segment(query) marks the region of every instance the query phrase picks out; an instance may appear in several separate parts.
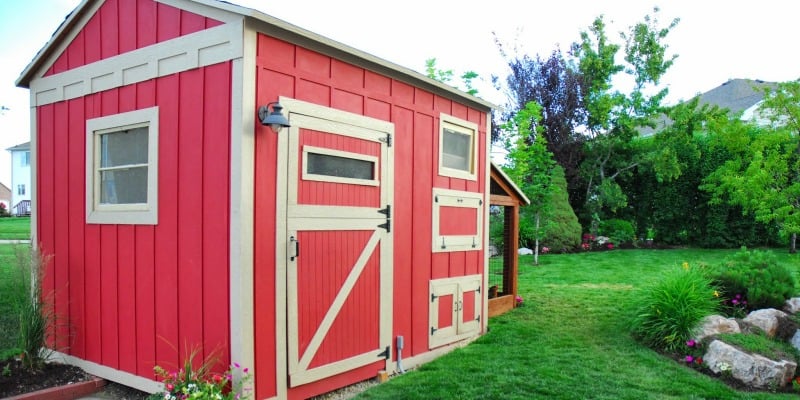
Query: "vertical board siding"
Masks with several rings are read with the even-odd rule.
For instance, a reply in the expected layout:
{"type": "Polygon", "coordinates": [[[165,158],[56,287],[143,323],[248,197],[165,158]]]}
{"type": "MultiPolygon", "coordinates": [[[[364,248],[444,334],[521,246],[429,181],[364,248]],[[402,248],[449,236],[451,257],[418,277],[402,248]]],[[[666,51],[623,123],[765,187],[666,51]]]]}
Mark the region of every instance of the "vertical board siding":
{"type": "Polygon", "coordinates": [[[223,22],[218,21],[149,0],[106,0],[100,8],[87,22],[83,29],[70,43],[62,54],[53,63],[43,76],[52,75],[144,47],[216,26],[223,22]]]}
{"type": "MultiPolygon", "coordinates": [[[[406,357],[428,352],[428,321],[429,281],[433,278],[483,273],[483,251],[432,254],[431,244],[432,210],[432,187],[483,193],[485,186],[485,146],[487,114],[396,80],[268,36],[260,33],[257,44],[257,61],[256,104],[266,104],[284,96],[393,122],[395,126],[394,145],[395,154],[394,171],[393,231],[394,237],[393,287],[394,293],[393,336],[404,335],[406,357]],[[478,142],[480,147],[476,182],[438,176],[438,137],[439,117],[441,112],[476,123],[479,128],[478,142]]],[[[276,323],[272,315],[276,293],[274,248],[276,220],[274,213],[276,188],[276,136],[258,125],[256,129],[255,175],[255,310],[257,390],[256,398],[275,396],[277,388],[275,373],[274,360],[276,323]]],[[[368,369],[360,369],[320,381],[289,389],[288,398],[303,398],[334,389],[353,382],[368,369]]],[[[321,190],[319,182],[307,187],[300,186],[300,201],[314,203],[312,191],[321,190]]],[[[457,231],[474,228],[474,222],[468,227],[454,227],[457,231]]],[[[298,306],[305,310],[312,306],[301,302],[298,306]]]]}
{"type": "Polygon", "coordinates": [[[65,326],[56,330],[53,346],[71,355],[150,379],[155,363],[171,369],[179,365],[179,352],[196,348],[207,355],[216,350],[222,370],[229,361],[229,283],[228,271],[230,159],[231,62],[215,65],[37,108],[38,168],[37,172],[38,234],[43,252],[52,256],[43,287],[53,294],[54,309],[65,326]],[[86,120],[154,106],[159,106],[159,221],[157,225],[135,225],[85,224],[85,172],[86,120]],[[178,99],[194,99],[194,103],[181,103],[178,99]]]}
{"type": "Polygon", "coordinates": [[[177,245],[178,255],[178,313],[180,358],[185,359],[193,349],[187,347],[183,342],[191,346],[200,346],[202,342],[203,315],[201,306],[203,281],[202,238],[203,223],[202,218],[203,208],[201,168],[203,157],[203,114],[198,111],[203,109],[203,87],[204,79],[203,70],[198,69],[182,73],[179,80],[180,98],[178,120],[179,129],[177,178],[178,182],[178,241],[177,245]]]}

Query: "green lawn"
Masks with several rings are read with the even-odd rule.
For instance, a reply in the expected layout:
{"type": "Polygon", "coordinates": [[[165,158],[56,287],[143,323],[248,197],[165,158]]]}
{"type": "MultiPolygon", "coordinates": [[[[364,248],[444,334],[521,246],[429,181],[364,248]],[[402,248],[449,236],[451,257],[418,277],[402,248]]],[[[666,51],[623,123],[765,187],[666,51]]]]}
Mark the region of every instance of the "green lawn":
{"type": "Polygon", "coordinates": [[[31,234],[30,217],[9,217],[7,218],[0,218],[0,240],[15,239],[30,239],[31,234]]]}
{"type": "MultiPolygon", "coordinates": [[[[631,250],[563,255],[541,255],[541,265],[535,268],[530,257],[521,257],[519,289],[526,302],[523,307],[489,321],[490,332],[466,347],[453,352],[404,375],[392,379],[361,394],[362,399],[721,399],[761,399],[796,398],[796,395],[738,392],[715,380],[659,355],[635,342],[629,334],[626,316],[637,290],[655,279],[668,268],[678,268],[685,261],[692,265],[717,262],[735,251],[691,250],[631,250]]],[[[780,260],[797,273],[800,268],[800,257],[787,254],[785,250],[775,250],[780,260]]]]}
{"type": "Polygon", "coordinates": [[[0,244],[0,360],[5,359],[8,353],[12,353],[16,345],[17,327],[16,329],[17,322],[16,318],[13,314],[10,292],[12,291],[11,284],[12,273],[15,273],[12,262],[15,258],[14,253],[14,245],[4,244],[0,244]]]}

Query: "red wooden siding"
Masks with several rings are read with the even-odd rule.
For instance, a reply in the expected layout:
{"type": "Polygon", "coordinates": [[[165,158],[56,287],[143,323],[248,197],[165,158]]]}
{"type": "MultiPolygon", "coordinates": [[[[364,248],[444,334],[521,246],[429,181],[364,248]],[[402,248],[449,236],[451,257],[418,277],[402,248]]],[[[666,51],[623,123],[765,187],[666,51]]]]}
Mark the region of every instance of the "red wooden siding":
{"type": "Polygon", "coordinates": [[[477,225],[478,209],[472,208],[455,207],[441,206],[439,218],[440,230],[440,235],[474,235],[478,232],[477,225]]]}
{"type": "Polygon", "coordinates": [[[85,65],[157,43],[172,39],[222,24],[218,21],[149,0],[106,0],[100,8],[89,20],[85,26],[46,72],[45,76],[56,74],[85,65]]]}
{"type": "Polygon", "coordinates": [[[37,173],[38,234],[44,252],[52,255],[44,288],[55,292],[54,307],[66,327],[56,331],[55,344],[59,350],[87,360],[149,378],[155,363],[170,368],[176,367],[186,349],[203,346],[204,356],[215,350],[219,351],[223,365],[227,365],[229,345],[229,199],[231,63],[224,63],[41,107],[37,111],[39,166],[37,173]],[[159,106],[159,225],[98,225],[85,223],[85,120],[153,106],[159,106]]]}
{"type": "MultiPolygon", "coordinates": [[[[404,357],[418,355],[428,351],[428,329],[429,281],[433,278],[482,273],[483,251],[432,254],[431,244],[432,208],[432,187],[479,192],[485,191],[485,148],[487,117],[485,113],[399,81],[265,35],[259,35],[257,49],[257,104],[265,104],[284,96],[393,122],[395,126],[394,145],[394,199],[393,203],[394,271],[393,337],[400,335],[405,337],[404,357]],[[440,112],[476,123],[479,129],[480,158],[476,161],[479,168],[476,181],[438,176],[438,133],[440,112]]],[[[276,223],[275,209],[277,136],[267,129],[257,125],[255,135],[256,145],[255,214],[255,281],[256,384],[258,398],[277,395],[274,361],[276,320],[272,317],[276,293],[274,244],[276,223]]],[[[300,398],[328,391],[355,381],[372,377],[375,369],[366,368],[288,390],[290,398],[300,398]]]]}

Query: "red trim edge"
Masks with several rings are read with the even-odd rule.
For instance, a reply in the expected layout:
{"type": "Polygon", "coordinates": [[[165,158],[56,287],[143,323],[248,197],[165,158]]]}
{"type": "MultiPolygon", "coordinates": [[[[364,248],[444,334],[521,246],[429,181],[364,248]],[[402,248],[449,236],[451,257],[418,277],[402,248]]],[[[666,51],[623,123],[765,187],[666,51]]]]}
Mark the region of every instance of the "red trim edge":
{"type": "Polygon", "coordinates": [[[95,378],[91,380],[50,388],[44,389],[7,398],[6,400],[72,400],[95,393],[101,389],[106,383],[105,379],[95,378]]]}

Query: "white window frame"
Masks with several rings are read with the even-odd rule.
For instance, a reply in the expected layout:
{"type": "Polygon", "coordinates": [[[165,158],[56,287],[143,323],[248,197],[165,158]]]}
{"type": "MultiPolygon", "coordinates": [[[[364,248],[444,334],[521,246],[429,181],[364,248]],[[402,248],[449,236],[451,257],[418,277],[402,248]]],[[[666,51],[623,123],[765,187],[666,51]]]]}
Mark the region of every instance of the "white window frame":
{"type": "Polygon", "coordinates": [[[449,189],[433,188],[432,221],[432,249],[433,253],[444,252],[467,251],[480,251],[483,247],[483,230],[482,217],[484,216],[483,207],[484,207],[483,196],[481,193],[452,190],[449,189]],[[472,208],[476,210],[476,228],[477,232],[473,235],[442,235],[440,232],[440,206],[464,208],[472,208]]]}
{"type": "Polygon", "coordinates": [[[380,160],[378,157],[362,154],[320,147],[304,145],[302,159],[302,180],[327,182],[368,186],[379,186],[379,168],[380,160]],[[373,164],[373,180],[342,177],[318,174],[308,172],[308,153],[319,154],[370,162],[373,164]]]}
{"type": "Polygon", "coordinates": [[[86,120],[86,222],[90,224],[131,224],[154,225],[158,223],[158,135],[159,110],[157,106],[138,110],[86,120]],[[144,126],[148,127],[148,141],[147,202],[132,204],[100,204],[100,181],[98,168],[100,164],[100,135],[144,126]]]}
{"type": "Polygon", "coordinates": [[[468,180],[473,181],[477,181],[478,148],[479,148],[478,139],[478,128],[477,124],[445,114],[440,114],[439,135],[439,155],[438,171],[439,175],[468,180]],[[470,154],[471,158],[468,171],[444,166],[444,130],[447,129],[470,136],[470,154]]]}

